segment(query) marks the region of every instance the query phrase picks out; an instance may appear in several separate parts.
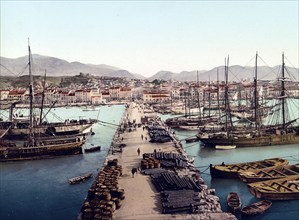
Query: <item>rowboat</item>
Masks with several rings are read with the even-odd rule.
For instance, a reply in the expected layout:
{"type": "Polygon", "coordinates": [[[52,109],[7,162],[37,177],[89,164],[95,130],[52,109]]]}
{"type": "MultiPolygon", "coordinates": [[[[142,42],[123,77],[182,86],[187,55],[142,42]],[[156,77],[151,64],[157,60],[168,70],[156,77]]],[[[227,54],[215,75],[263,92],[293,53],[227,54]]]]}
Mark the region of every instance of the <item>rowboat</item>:
{"type": "Polygon", "coordinates": [[[248,187],[250,191],[256,198],[260,198],[274,200],[284,200],[299,199],[299,175],[294,175],[288,177],[277,179],[264,181],[253,183],[248,184],[248,187]]]}
{"type": "Polygon", "coordinates": [[[241,209],[242,214],[250,216],[261,214],[265,212],[265,211],[271,207],[272,203],[272,202],[267,200],[264,200],[257,202],[250,205],[246,206],[241,209]]]}
{"type": "Polygon", "coordinates": [[[267,159],[258,161],[242,163],[226,165],[223,163],[219,165],[210,165],[210,172],[212,177],[215,178],[238,178],[238,173],[241,172],[252,170],[256,170],[265,168],[270,167],[274,167],[288,164],[288,161],[284,159],[280,158],[270,158],[272,159],[267,159]]]}
{"type": "Polygon", "coordinates": [[[229,194],[228,192],[227,199],[227,205],[229,209],[230,211],[231,209],[231,212],[235,213],[236,211],[241,209],[241,201],[239,195],[235,192],[230,192],[229,194]]]}
{"type": "Polygon", "coordinates": [[[236,145],[217,145],[216,144],[215,149],[225,150],[229,150],[237,148],[236,147],[236,145]]]}
{"type": "Polygon", "coordinates": [[[86,174],[72,178],[68,180],[69,183],[73,185],[73,184],[77,184],[78,183],[83,182],[88,179],[92,177],[93,174],[92,173],[88,173],[86,174]]]}
{"type": "Polygon", "coordinates": [[[86,154],[87,153],[99,151],[101,150],[101,146],[97,146],[95,147],[87,148],[84,150],[86,154]]]}
{"type": "Polygon", "coordinates": [[[263,181],[275,179],[282,178],[294,175],[298,175],[299,173],[299,164],[294,164],[296,165],[286,165],[268,168],[260,169],[261,170],[246,171],[239,173],[239,177],[241,181],[249,183],[261,181],[263,181]]]}

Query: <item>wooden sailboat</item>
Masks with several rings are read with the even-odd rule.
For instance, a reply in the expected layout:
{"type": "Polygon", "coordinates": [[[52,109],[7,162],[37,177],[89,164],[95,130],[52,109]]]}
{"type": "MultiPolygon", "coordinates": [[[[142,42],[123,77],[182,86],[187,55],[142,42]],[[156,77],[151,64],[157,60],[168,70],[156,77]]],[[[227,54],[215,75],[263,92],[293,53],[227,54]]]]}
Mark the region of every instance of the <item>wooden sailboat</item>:
{"type": "Polygon", "coordinates": [[[270,158],[272,159],[268,159],[257,161],[244,163],[232,164],[226,165],[223,163],[219,165],[210,165],[210,172],[212,177],[215,178],[238,178],[238,173],[246,171],[257,170],[269,167],[274,167],[288,164],[288,161],[284,159],[280,158],[270,158]]]}
{"type": "Polygon", "coordinates": [[[64,155],[77,154],[82,154],[82,146],[85,142],[85,137],[81,135],[82,136],[70,136],[48,137],[43,137],[37,136],[34,131],[33,110],[33,84],[31,70],[31,52],[30,47],[28,44],[29,56],[29,64],[28,62],[29,70],[29,77],[30,81],[29,86],[29,99],[30,103],[29,114],[28,140],[19,143],[15,142],[11,142],[5,141],[2,137],[0,140],[0,161],[13,161],[18,160],[39,159],[47,157],[60,156],[64,155]]]}
{"type": "Polygon", "coordinates": [[[299,199],[299,175],[294,175],[288,177],[271,180],[264,181],[253,183],[248,184],[248,187],[250,191],[256,198],[260,198],[272,200],[282,200],[299,199]]]}
{"type": "MultiPolygon", "coordinates": [[[[291,127],[291,124],[297,120],[287,121],[286,112],[286,103],[285,99],[287,98],[285,86],[284,82],[286,78],[284,72],[285,67],[284,58],[283,54],[282,63],[281,91],[280,96],[278,99],[280,101],[282,121],[280,124],[274,125],[262,125],[261,122],[260,117],[257,87],[257,60],[256,63],[254,85],[255,90],[254,93],[255,102],[254,107],[255,107],[254,116],[255,120],[254,121],[255,125],[254,129],[250,130],[246,129],[239,130],[234,129],[232,122],[226,119],[226,132],[222,132],[209,134],[199,134],[199,137],[202,143],[203,143],[207,146],[214,147],[217,145],[235,145],[238,147],[249,147],[277,145],[281,145],[299,143],[299,131],[298,126],[291,127]]],[[[230,115],[229,101],[226,105],[226,114],[230,115]]],[[[228,93],[226,89],[225,94],[228,93]]],[[[256,61],[257,59],[257,53],[256,55],[256,61]]],[[[227,101],[227,97],[225,100],[227,101]]]]}
{"type": "Polygon", "coordinates": [[[299,164],[294,164],[296,165],[285,165],[274,167],[266,168],[258,170],[245,171],[238,174],[241,181],[249,183],[263,181],[269,180],[282,178],[295,175],[299,175],[299,164]]]}

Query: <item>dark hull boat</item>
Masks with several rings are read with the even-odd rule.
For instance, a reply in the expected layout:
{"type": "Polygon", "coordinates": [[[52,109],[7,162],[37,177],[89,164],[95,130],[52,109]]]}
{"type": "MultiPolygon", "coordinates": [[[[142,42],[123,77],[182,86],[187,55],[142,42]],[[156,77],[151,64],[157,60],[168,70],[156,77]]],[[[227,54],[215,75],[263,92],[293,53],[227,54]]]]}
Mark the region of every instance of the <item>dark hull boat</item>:
{"type": "Polygon", "coordinates": [[[206,146],[210,147],[214,147],[217,145],[235,145],[239,148],[240,147],[257,147],[262,146],[279,145],[292,144],[299,143],[299,135],[295,133],[286,133],[288,134],[283,134],[279,135],[275,134],[271,134],[260,136],[236,136],[238,135],[231,137],[228,138],[224,137],[224,134],[214,134],[208,135],[202,136],[204,135],[199,135],[199,138],[202,143],[206,146]]]}
{"type": "Polygon", "coordinates": [[[299,175],[299,164],[295,164],[297,165],[286,165],[274,167],[251,171],[246,171],[239,173],[239,178],[244,182],[250,183],[262,181],[277,179],[295,175],[299,175]]]}
{"type": "Polygon", "coordinates": [[[229,210],[234,213],[241,209],[241,204],[242,206],[241,201],[239,195],[235,192],[230,192],[227,196],[227,205],[229,210]]]}
{"type": "Polygon", "coordinates": [[[243,215],[252,216],[264,213],[267,210],[271,207],[272,203],[272,202],[267,200],[263,200],[252,204],[248,206],[245,206],[241,211],[243,215]]]}
{"type": "Polygon", "coordinates": [[[0,122],[0,137],[7,139],[11,139],[13,140],[18,139],[22,139],[27,138],[31,131],[35,135],[43,135],[47,136],[51,135],[55,136],[62,135],[71,135],[83,133],[88,131],[97,120],[71,120],[60,123],[43,123],[38,125],[34,125],[30,132],[30,125],[28,120],[24,121],[22,120],[18,120],[13,122],[5,121],[0,122]]]}
{"type": "Polygon", "coordinates": [[[85,154],[86,153],[89,153],[99,151],[101,150],[101,146],[95,146],[97,147],[93,147],[84,149],[85,154]]]}
{"type": "Polygon", "coordinates": [[[93,174],[92,173],[88,173],[77,177],[72,178],[68,180],[69,184],[73,184],[72,185],[83,182],[92,177],[93,174]]]}
{"type": "Polygon", "coordinates": [[[49,158],[59,156],[82,154],[82,146],[85,142],[85,138],[82,136],[73,136],[71,137],[49,138],[41,138],[36,140],[34,144],[28,142],[24,142],[22,146],[18,146],[14,143],[2,142],[0,144],[0,162],[11,161],[31,160],[38,159],[49,158]]]}
{"type": "Polygon", "coordinates": [[[286,200],[299,199],[299,175],[293,175],[295,176],[291,176],[284,178],[277,179],[265,181],[247,184],[250,191],[256,198],[260,198],[272,200],[286,200]]]}
{"type": "Polygon", "coordinates": [[[265,159],[265,160],[251,162],[234,164],[225,165],[224,163],[219,165],[210,165],[210,171],[212,178],[238,178],[238,174],[241,172],[255,170],[261,169],[269,167],[274,167],[288,164],[288,161],[284,159],[280,158],[273,158],[269,159],[265,159]]]}

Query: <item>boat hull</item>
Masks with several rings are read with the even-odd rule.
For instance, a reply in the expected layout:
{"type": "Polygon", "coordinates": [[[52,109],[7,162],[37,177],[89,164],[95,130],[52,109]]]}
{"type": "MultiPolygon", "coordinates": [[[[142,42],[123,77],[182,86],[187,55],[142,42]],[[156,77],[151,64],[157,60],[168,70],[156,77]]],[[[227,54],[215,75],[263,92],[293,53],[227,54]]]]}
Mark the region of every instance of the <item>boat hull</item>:
{"type": "Polygon", "coordinates": [[[292,165],[280,166],[273,168],[267,168],[256,171],[250,171],[239,173],[239,179],[243,182],[250,183],[264,181],[276,179],[283,178],[294,175],[298,175],[299,173],[299,164],[295,164],[297,165],[292,165]]]}
{"type": "MultiPolygon", "coordinates": [[[[81,133],[85,130],[92,127],[93,123],[78,123],[74,124],[56,123],[52,123],[54,124],[40,125],[33,127],[32,132],[33,134],[38,135],[42,134],[45,135],[72,135],[81,133]]],[[[30,133],[30,129],[27,127],[16,127],[9,129],[8,133],[6,129],[0,129],[0,137],[5,134],[4,138],[9,139],[15,140],[16,139],[23,139],[27,137],[30,133]]]]}
{"type": "Polygon", "coordinates": [[[76,140],[66,143],[53,143],[52,145],[48,145],[32,147],[0,147],[0,162],[12,161],[31,160],[47,158],[55,157],[60,156],[71,155],[82,154],[82,146],[85,142],[85,140],[81,140],[79,137],[78,140],[76,140]]]}
{"type": "Polygon", "coordinates": [[[249,138],[251,137],[234,138],[236,139],[230,138],[224,138],[216,136],[204,137],[199,137],[200,141],[205,145],[209,147],[214,147],[217,145],[235,145],[238,147],[257,147],[262,146],[279,145],[292,144],[299,143],[299,135],[294,133],[288,133],[290,134],[278,135],[271,135],[259,137],[255,137],[249,138]]]}
{"type": "Polygon", "coordinates": [[[288,161],[284,159],[280,158],[270,158],[272,159],[267,159],[259,161],[250,162],[246,163],[233,164],[225,165],[224,163],[219,165],[210,165],[210,173],[212,178],[238,178],[240,172],[255,170],[267,167],[274,167],[288,164],[288,161]]]}
{"type": "Polygon", "coordinates": [[[251,194],[258,198],[273,200],[290,200],[299,199],[299,175],[289,177],[272,180],[264,181],[248,184],[248,187],[251,194]]]}

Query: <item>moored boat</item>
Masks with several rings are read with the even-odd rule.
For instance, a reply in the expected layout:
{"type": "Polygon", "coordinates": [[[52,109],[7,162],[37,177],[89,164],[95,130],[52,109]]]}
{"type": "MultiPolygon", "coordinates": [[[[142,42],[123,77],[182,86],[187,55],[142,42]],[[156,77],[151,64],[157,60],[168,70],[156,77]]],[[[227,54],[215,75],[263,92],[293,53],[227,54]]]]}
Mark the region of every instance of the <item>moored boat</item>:
{"type": "Polygon", "coordinates": [[[226,165],[223,163],[219,165],[210,165],[210,171],[212,178],[238,178],[238,173],[241,172],[251,170],[256,170],[265,168],[270,167],[274,167],[288,164],[288,161],[284,159],[280,158],[269,158],[271,159],[267,159],[258,161],[242,163],[232,164],[226,165]]]}
{"type": "Polygon", "coordinates": [[[87,148],[83,151],[86,153],[94,152],[99,151],[101,150],[101,146],[97,146],[95,147],[87,148]]]}
{"type": "Polygon", "coordinates": [[[235,192],[230,192],[229,194],[228,192],[227,199],[227,205],[230,211],[232,211],[234,213],[239,210],[241,209],[241,204],[242,206],[241,201],[239,195],[235,192]]]}
{"type": "Polygon", "coordinates": [[[256,198],[260,198],[272,200],[284,200],[299,199],[299,175],[294,175],[288,177],[277,179],[264,181],[253,183],[248,184],[248,187],[250,191],[256,198]]]}
{"type": "Polygon", "coordinates": [[[69,183],[73,185],[74,184],[76,184],[84,181],[92,177],[93,174],[92,173],[88,173],[86,174],[72,178],[68,180],[69,183]]]}
{"type": "Polygon", "coordinates": [[[286,165],[268,168],[257,170],[246,171],[239,173],[239,177],[241,181],[249,183],[261,181],[263,181],[275,179],[282,178],[294,175],[298,175],[299,173],[299,164],[294,164],[296,165],[286,165]]]}
{"type": "Polygon", "coordinates": [[[225,150],[229,150],[237,148],[236,147],[236,145],[217,145],[216,144],[215,149],[225,150]]]}
{"type": "Polygon", "coordinates": [[[198,142],[199,141],[198,137],[194,136],[196,137],[190,137],[185,139],[186,143],[198,142]]]}
{"type": "Polygon", "coordinates": [[[250,216],[252,216],[264,213],[267,210],[271,207],[272,203],[272,202],[267,200],[264,200],[257,202],[250,205],[246,206],[241,209],[242,214],[250,216]]]}
{"type": "Polygon", "coordinates": [[[31,160],[36,159],[49,158],[57,156],[62,156],[69,155],[82,154],[82,145],[86,142],[84,136],[65,136],[63,137],[39,138],[34,139],[33,138],[34,142],[30,141],[21,142],[19,143],[23,145],[18,145],[15,143],[8,142],[3,140],[0,143],[0,162],[12,161],[31,160]]]}

